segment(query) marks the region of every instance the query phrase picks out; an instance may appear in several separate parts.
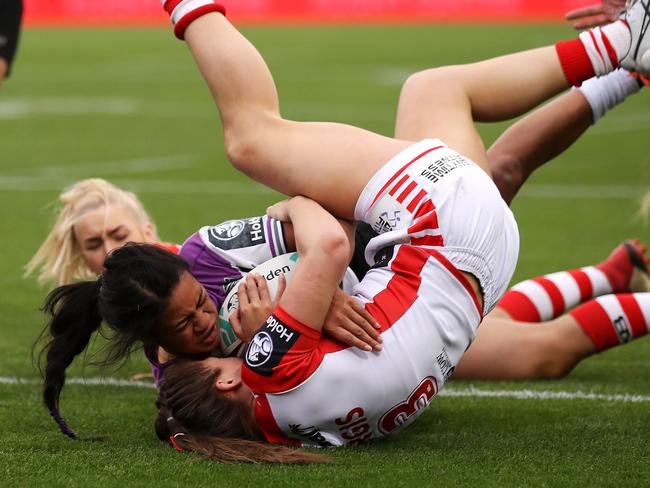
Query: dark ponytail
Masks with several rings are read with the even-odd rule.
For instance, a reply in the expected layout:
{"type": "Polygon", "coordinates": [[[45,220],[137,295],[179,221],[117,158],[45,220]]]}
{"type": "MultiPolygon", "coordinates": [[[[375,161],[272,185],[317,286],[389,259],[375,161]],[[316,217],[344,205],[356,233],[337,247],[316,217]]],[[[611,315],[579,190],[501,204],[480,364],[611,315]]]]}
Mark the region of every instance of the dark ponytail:
{"type": "Polygon", "coordinates": [[[102,365],[113,364],[126,357],[138,341],[155,343],[157,325],[166,308],[170,295],[178,283],[183,272],[187,270],[187,263],[180,257],[154,245],[129,244],[112,252],[106,259],[105,270],[98,280],[61,286],[49,293],[41,309],[51,317],[43,333],[52,337],[39,354],[39,361],[45,355],[44,380],[43,401],[62,432],[72,438],[77,437],[59,413],[59,397],[65,382],[65,371],[75,357],[85,350],[92,336],[105,321],[113,332],[109,339],[109,350],[102,365]]]}
{"type": "Polygon", "coordinates": [[[65,382],[65,371],[75,357],[83,351],[87,346],[93,333],[101,326],[102,318],[98,310],[98,297],[101,283],[98,279],[97,282],[83,282],[59,287],[49,293],[41,310],[52,316],[47,326],[51,339],[42,350],[46,353],[46,363],[44,375],[43,400],[51,415],[59,426],[62,432],[72,438],[76,438],[75,432],[69,428],[65,421],[60,415],[58,410],[60,394],[65,382]]]}
{"type": "Polygon", "coordinates": [[[157,401],[158,413],[155,423],[155,430],[160,441],[171,442],[178,451],[194,451],[206,458],[220,462],[234,462],[299,464],[331,461],[327,456],[287,447],[282,445],[266,443],[252,412],[240,402],[227,398],[213,387],[220,370],[210,371],[199,362],[180,361],[167,368],[157,401]]]}

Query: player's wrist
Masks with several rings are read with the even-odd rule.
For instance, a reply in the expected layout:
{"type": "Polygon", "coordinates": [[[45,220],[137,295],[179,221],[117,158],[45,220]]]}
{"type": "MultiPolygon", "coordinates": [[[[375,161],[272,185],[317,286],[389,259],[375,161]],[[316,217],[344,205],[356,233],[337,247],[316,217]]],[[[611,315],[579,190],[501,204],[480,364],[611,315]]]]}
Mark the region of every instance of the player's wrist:
{"type": "Polygon", "coordinates": [[[174,26],[174,33],[179,40],[184,40],[185,31],[190,24],[198,18],[208,13],[217,12],[225,15],[225,7],[220,3],[215,0],[161,0],[164,10],[169,14],[171,22],[174,26]]]}

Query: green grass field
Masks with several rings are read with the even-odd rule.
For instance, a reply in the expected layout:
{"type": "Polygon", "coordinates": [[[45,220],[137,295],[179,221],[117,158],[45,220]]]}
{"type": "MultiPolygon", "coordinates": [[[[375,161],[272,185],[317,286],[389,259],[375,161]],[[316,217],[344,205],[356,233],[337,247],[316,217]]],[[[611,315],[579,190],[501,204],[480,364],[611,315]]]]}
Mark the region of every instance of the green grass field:
{"type": "MultiPolygon", "coordinates": [[[[52,222],[50,204],[62,188],[83,177],[100,176],[138,192],[154,217],[163,239],[179,242],[202,225],[259,213],[279,196],[251,182],[231,168],[225,160],[217,112],[184,46],[163,29],[139,30],[28,30],[24,34],[13,77],[0,90],[0,234],[4,251],[0,258],[0,479],[3,486],[355,486],[647,486],[650,480],[650,340],[643,339],[584,361],[565,380],[538,382],[452,382],[446,390],[458,396],[440,396],[414,426],[386,441],[361,448],[333,451],[333,465],[301,467],[224,465],[196,461],[157,442],[152,428],[154,389],[98,385],[67,385],[62,396],[62,413],[87,442],[64,439],[41,405],[36,371],[31,360],[31,345],[44,323],[38,308],[45,294],[32,279],[22,279],[23,268],[52,222]],[[517,399],[497,392],[523,392],[568,392],[567,397],[517,399]],[[11,385],[14,377],[25,381],[11,385]]],[[[390,135],[400,84],[410,72],[431,66],[465,62],[545,44],[573,35],[568,26],[551,25],[258,28],[244,30],[263,53],[276,76],[286,117],[344,121],[390,135]]],[[[621,239],[634,236],[650,241],[650,232],[635,215],[640,197],[650,185],[650,157],[644,145],[650,132],[649,93],[643,93],[611,113],[568,152],[539,172],[514,203],[523,241],[516,280],[602,260],[621,239]]],[[[104,376],[126,379],[148,367],[136,354],[121,370],[104,372],[104,376]]],[[[76,362],[68,377],[99,378],[102,371],[76,362]]],[[[505,126],[480,127],[488,144],[505,126]]]]}

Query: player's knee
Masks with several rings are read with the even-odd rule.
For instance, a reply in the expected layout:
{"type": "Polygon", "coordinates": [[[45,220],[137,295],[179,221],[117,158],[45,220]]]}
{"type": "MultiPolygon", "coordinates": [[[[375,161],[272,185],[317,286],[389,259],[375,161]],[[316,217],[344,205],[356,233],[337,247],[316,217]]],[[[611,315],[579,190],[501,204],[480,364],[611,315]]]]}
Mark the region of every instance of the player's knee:
{"type": "Polygon", "coordinates": [[[255,137],[241,132],[227,129],[224,129],[224,141],[226,153],[229,160],[234,167],[245,174],[249,174],[253,173],[259,159],[260,149],[259,144],[255,137]]]}
{"type": "Polygon", "coordinates": [[[544,379],[551,380],[563,378],[569,374],[577,363],[572,355],[560,348],[559,349],[550,344],[539,344],[537,352],[529,356],[530,379],[544,379]]]}
{"type": "Polygon", "coordinates": [[[455,81],[454,67],[440,67],[426,70],[414,73],[407,78],[402,87],[400,95],[400,104],[413,104],[417,106],[424,100],[428,100],[432,97],[441,98],[453,97],[454,92],[458,92],[458,87],[455,81]]]}

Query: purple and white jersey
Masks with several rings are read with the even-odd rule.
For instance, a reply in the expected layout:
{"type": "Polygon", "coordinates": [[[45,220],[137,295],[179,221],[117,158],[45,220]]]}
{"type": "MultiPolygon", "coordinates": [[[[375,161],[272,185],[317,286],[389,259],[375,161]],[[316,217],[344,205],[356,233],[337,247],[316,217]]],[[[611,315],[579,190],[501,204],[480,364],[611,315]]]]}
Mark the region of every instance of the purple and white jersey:
{"type": "MultiPolygon", "coordinates": [[[[231,220],[212,226],[203,227],[184,242],[179,253],[188,263],[190,272],[204,287],[219,310],[231,287],[235,285],[248,271],[276,256],[287,253],[283,230],[281,222],[267,216],[231,220]]],[[[213,355],[222,356],[227,350],[231,356],[239,354],[241,341],[236,337],[229,323],[222,323],[220,349],[215,351],[213,355]]],[[[165,368],[174,362],[159,363],[157,356],[157,347],[145,347],[145,353],[152,367],[156,386],[160,385],[165,368]]]]}
{"type": "Polygon", "coordinates": [[[266,216],[244,219],[230,220],[214,226],[203,227],[183,243],[180,254],[189,264],[189,271],[204,287],[219,309],[230,287],[243,277],[243,272],[248,272],[260,264],[287,251],[281,222],[266,216]]]}

